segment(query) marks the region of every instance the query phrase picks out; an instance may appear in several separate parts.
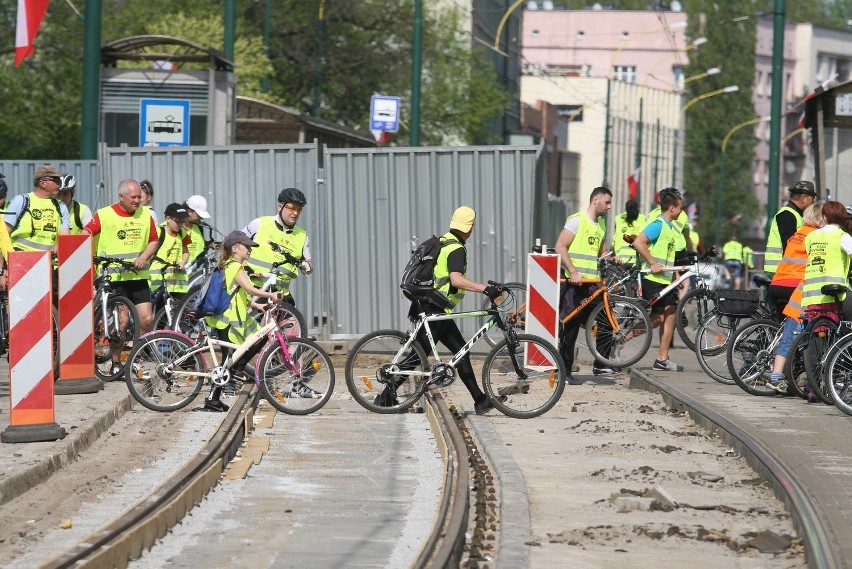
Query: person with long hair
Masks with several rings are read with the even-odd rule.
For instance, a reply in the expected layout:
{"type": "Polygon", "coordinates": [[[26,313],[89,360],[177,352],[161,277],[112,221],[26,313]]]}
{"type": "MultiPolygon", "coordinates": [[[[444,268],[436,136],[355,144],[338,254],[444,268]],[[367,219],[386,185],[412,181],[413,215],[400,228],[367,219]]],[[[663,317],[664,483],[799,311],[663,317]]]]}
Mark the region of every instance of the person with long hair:
{"type": "Polygon", "coordinates": [[[644,215],[640,214],[640,208],[639,203],[635,200],[627,200],[625,207],[625,211],[615,217],[614,224],[614,235],[612,243],[612,249],[615,255],[621,262],[628,263],[634,263],[636,260],[636,253],[630,243],[624,239],[625,235],[634,237],[640,233],[646,224],[646,219],[644,215]]]}

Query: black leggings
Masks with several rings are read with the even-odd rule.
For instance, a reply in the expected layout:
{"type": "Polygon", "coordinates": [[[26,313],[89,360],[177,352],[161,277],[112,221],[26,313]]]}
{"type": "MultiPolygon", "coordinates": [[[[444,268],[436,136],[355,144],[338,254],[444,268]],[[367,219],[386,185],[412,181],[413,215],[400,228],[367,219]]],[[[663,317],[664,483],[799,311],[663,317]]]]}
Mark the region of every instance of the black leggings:
{"type": "MultiPolygon", "coordinates": [[[[441,343],[455,355],[465,344],[464,339],[455,322],[451,320],[442,320],[428,323],[435,343],[441,343]]],[[[475,402],[479,402],[486,397],[477,382],[473,368],[468,354],[457,364],[456,369],[459,377],[472,396],[475,402]]],[[[426,352],[428,356],[431,352],[431,347],[425,330],[422,326],[418,333],[417,340],[426,352]]]]}
{"type": "MultiPolygon", "coordinates": [[[[232,372],[240,372],[244,371],[250,360],[258,354],[264,345],[264,341],[259,341],[245,352],[237,361],[232,364],[230,368],[232,372]]],[[[216,334],[218,339],[224,341],[230,341],[228,334],[230,327],[222,329],[216,329],[216,334]]],[[[217,386],[212,389],[210,397],[211,400],[219,400],[223,387],[217,386]]],[[[222,347],[222,362],[235,351],[229,347],[222,347]]]]}

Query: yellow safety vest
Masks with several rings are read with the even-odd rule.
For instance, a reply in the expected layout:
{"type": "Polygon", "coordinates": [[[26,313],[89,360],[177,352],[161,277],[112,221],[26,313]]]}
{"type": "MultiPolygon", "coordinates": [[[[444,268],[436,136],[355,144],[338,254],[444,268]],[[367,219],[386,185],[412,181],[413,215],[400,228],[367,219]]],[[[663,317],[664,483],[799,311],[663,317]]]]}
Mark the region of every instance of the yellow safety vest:
{"type": "MultiPolygon", "coordinates": [[[[579,217],[579,225],[577,233],[568,249],[568,253],[572,263],[582,278],[591,279],[599,279],[598,263],[601,247],[605,234],[604,218],[599,218],[597,223],[591,221],[586,211],[580,211],[567,218],[579,217]]],[[[566,268],[564,272],[566,277],[571,276],[566,268]]]]}
{"type": "MultiPolygon", "coordinates": [[[[827,284],[836,284],[848,286],[848,273],[850,262],[849,257],[839,244],[845,232],[837,226],[810,233],[805,239],[805,246],[808,254],[803,291],[802,306],[806,307],[812,305],[834,302],[835,298],[821,293],[821,287],[827,284]]],[[[838,299],[842,301],[847,294],[843,293],[838,299]]]]}
{"type": "MultiPolygon", "coordinates": [[[[273,251],[269,245],[270,241],[276,243],[298,260],[302,257],[304,246],[307,240],[307,232],[302,228],[296,225],[290,233],[279,229],[273,216],[261,217],[260,227],[253,239],[259,246],[252,249],[252,253],[246,264],[257,272],[268,272],[272,267],[273,263],[285,260],[283,255],[273,251]]],[[[290,281],[298,276],[298,267],[291,262],[280,266],[280,271],[278,275],[278,290],[285,294],[289,294],[290,281]]],[[[257,282],[262,282],[262,279],[253,279],[257,282]]]]}
{"type": "Polygon", "coordinates": [[[61,224],[61,218],[59,210],[59,200],[54,198],[43,198],[36,196],[34,192],[30,192],[27,197],[29,202],[26,211],[21,212],[20,221],[18,227],[14,229],[10,235],[14,249],[20,251],[50,251],[56,244],[57,238],[61,224]]]}
{"type": "Polygon", "coordinates": [[[191,241],[187,246],[189,253],[189,259],[193,260],[200,256],[205,251],[206,245],[201,228],[197,225],[193,224],[189,230],[184,229],[184,231],[188,231],[191,241]]]}
{"type": "Polygon", "coordinates": [[[83,224],[82,221],[82,212],[89,209],[86,206],[75,200],[71,200],[70,204],[68,204],[70,227],[70,233],[75,235],[82,233],[83,224]]]}
{"type": "MultiPolygon", "coordinates": [[[[139,257],[146,248],[150,238],[151,214],[147,207],[139,207],[133,215],[128,217],[120,216],[111,205],[97,210],[96,214],[100,221],[101,230],[95,237],[95,250],[97,254],[120,258],[131,261],[139,257]]],[[[147,280],[149,275],[147,268],[135,271],[122,269],[112,274],[112,281],[147,280]]]]}
{"type": "Polygon", "coordinates": [[[743,262],[744,256],[744,247],[739,241],[728,241],[723,247],[723,261],[729,261],[731,260],[739,262],[743,262]]]}
{"type": "Polygon", "coordinates": [[[631,224],[626,223],[626,213],[622,213],[615,217],[615,223],[613,243],[613,248],[616,256],[625,262],[635,262],[636,258],[636,253],[632,246],[622,239],[626,235],[630,235],[635,236],[639,234],[646,223],[646,217],[640,213],[635,221],[631,224]]]}
{"type": "Polygon", "coordinates": [[[776,214],[770,226],[769,236],[768,236],[765,250],[764,265],[764,271],[768,273],[774,273],[783,256],[784,249],[787,243],[781,243],[781,238],[777,223],[777,216],[786,210],[795,216],[797,223],[797,230],[803,225],[803,219],[800,213],[792,208],[785,205],[776,214]]]}
{"type": "Polygon", "coordinates": [[[259,325],[256,320],[248,315],[248,310],[250,306],[250,299],[246,290],[236,284],[236,275],[245,268],[234,259],[227,259],[225,266],[225,286],[228,291],[236,291],[232,298],[228,308],[219,316],[207,316],[206,321],[209,326],[218,329],[224,329],[229,327],[228,336],[230,342],[238,344],[242,343],[246,338],[259,329],[259,325]]]}
{"type": "MultiPolygon", "coordinates": [[[[152,259],[149,270],[149,286],[152,291],[156,291],[161,285],[165,277],[167,291],[174,293],[184,293],[188,291],[188,277],[185,271],[180,271],[173,267],[165,268],[164,264],[152,259]]],[[[183,257],[183,240],[185,233],[181,229],[177,235],[171,235],[163,222],[158,229],[163,236],[162,242],[159,247],[155,256],[169,263],[180,263],[183,257]]]]}
{"type": "MultiPolygon", "coordinates": [[[[676,233],[673,224],[670,224],[666,219],[659,217],[651,221],[648,225],[657,221],[658,219],[662,226],[660,234],[655,242],[649,246],[649,251],[654,261],[663,266],[671,266],[674,261],[676,249],[675,248],[675,241],[676,233]]],[[[673,272],[663,272],[659,274],[648,273],[644,276],[650,281],[666,285],[671,284],[673,277],[673,272]]],[[[647,263],[644,263],[646,268],[648,268],[647,263]]]]}
{"type": "Polygon", "coordinates": [[[750,269],[754,269],[753,250],[747,246],[743,246],[743,263],[750,269]]]}
{"type": "Polygon", "coordinates": [[[442,246],[433,271],[433,287],[446,297],[451,305],[443,310],[447,313],[452,312],[453,308],[461,302],[464,296],[466,291],[452,287],[450,281],[450,274],[448,264],[448,258],[450,254],[464,246],[453,233],[448,232],[441,236],[441,240],[442,246]]]}

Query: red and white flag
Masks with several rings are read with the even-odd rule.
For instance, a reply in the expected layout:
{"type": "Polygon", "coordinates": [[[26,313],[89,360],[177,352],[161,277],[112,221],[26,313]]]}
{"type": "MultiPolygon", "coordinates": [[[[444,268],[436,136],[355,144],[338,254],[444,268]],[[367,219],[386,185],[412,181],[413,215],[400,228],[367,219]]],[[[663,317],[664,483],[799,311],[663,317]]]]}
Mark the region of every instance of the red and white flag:
{"type": "Polygon", "coordinates": [[[628,199],[633,200],[637,199],[638,196],[641,168],[637,167],[635,171],[630,174],[627,180],[628,192],[628,199]]]}
{"type": "Polygon", "coordinates": [[[35,50],[33,43],[47,11],[49,0],[18,0],[18,5],[16,33],[15,67],[19,66],[23,60],[33,54],[35,50]]]}

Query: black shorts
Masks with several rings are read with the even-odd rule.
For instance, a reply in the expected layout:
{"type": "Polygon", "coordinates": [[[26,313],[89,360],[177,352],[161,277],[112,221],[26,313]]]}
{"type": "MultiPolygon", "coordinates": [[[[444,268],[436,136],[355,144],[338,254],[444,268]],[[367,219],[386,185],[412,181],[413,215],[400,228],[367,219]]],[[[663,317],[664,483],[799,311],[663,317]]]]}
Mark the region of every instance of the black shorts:
{"type": "MultiPolygon", "coordinates": [[[[677,287],[663,297],[654,305],[650,308],[652,313],[663,313],[668,306],[676,306],[678,300],[677,287]]],[[[649,280],[643,276],[642,281],[642,295],[644,299],[650,301],[658,293],[668,286],[657,282],[649,280]]]]}
{"type": "Polygon", "coordinates": [[[146,280],[137,279],[133,280],[113,282],[112,286],[118,295],[125,296],[135,305],[151,302],[151,294],[148,281],[146,280]]]}

